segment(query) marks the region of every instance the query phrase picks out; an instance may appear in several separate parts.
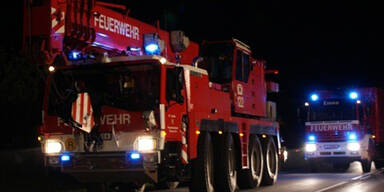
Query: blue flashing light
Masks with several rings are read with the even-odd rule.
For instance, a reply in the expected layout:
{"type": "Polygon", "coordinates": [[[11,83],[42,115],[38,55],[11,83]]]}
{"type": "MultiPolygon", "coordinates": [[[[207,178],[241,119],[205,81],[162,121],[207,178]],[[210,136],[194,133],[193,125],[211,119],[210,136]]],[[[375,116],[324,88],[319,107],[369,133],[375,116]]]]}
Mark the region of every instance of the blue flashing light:
{"type": "Polygon", "coordinates": [[[80,53],[78,52],[72,52],[72,57],[73,59],[77,59],[80,58],[80,53]]]}
{"type": "Polygon", "coordinates": [[[317,138],[313,135],[309,135],[308,137],[308,141],[314,142],[316,139],[317,138]]]}
{"type": "Polygon", "coordinates": [[[312,102],[313,101],[317,101],[319,98],[320,97],[316,94],[312,94],[311,97],[312,102]]]}
{"type": "Polygon", "coordinates": [[[132,153],[131,153],[129,157],[130,157],[131,160],[137,160],[141,158],[141,157],[140,153],[134,152],[132,153]]]}
{"type": "Polygon", "coordinates": [[[141,48],[137,47],[130,47],[130,51],[141,51],[141,48]]]}
{"type": "Polygon", "coordinates": [[[357,140],[357,136],[356,133],[349,133],[348,136],[348,140],[357,140]]]}
{"type": "Polygon", "coordinates": [[[159,47],[158,45],[154,43],[151,43],[145,46],[145,50],[147,54],[154,54],[158,52],[159,51],[159,47]]]}
{"type": "Polygon", "coordinates": [[[70,161],[70,156],[68,155],[62,155],[60,159],[61,159],[62,162],[70,161]]]}
{"type": "Polygon", "coordinates": [[[68,58],[71,60],[77,60],[82,58],[81,53],[82,52],[79,52],[73,51],[69,53],[68,58]]]}
{"type": "Polygon", "coordinates": [[[349,93],[349,98],[354,100],[358,98],[358,93],[354,91],[353,91],[349,93]]]}

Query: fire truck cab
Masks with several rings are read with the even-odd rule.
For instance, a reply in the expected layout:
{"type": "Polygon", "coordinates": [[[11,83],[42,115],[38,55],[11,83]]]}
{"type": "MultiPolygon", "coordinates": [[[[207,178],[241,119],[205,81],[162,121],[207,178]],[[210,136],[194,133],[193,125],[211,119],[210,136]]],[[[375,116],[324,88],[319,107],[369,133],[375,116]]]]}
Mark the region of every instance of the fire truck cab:
{"type": "Polygon", "coordinates": [[[383,90],[376,88],[361,88],[349,90],[328,90],[318,91],[311,94],[308,102],[305,102],[305,106],[307,115],[305,125],[306,130],[305,159],[310,161],[313,170],[315,170],[315,165],[317,161],[324,160],[333,164],[335,169],[345,170],[349,167],[349,163],[353,161],[361,161],[363,172],[370,172],[372,161],[376,161],[376,166],[380,167],[381,160],[380,159],[381,153],[379,149],[380,143],[378,137],[382,131],[382,122],[380,116],[382,109],[380,98],[383,90]]]}

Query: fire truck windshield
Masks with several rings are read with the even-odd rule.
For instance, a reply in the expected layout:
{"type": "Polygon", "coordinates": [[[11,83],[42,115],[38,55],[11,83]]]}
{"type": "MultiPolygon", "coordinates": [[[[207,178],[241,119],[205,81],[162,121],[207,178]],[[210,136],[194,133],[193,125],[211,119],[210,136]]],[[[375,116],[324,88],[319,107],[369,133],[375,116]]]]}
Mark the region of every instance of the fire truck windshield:
{"type": "Polygon", "coordinates": [[[346,100],[324,100],[315,103],[311,103],[309,110],[309,120],[312,121],[326,121],[347,120],[355,120],[357,119],[356,110],[356,104],[353,102],[346,100]]]}
{"type": "Polygon", "coordinates": [[[72,113],[70,113],[72,104],[77,98],[78,93],[88,92],[90,96],[92,105],[94,111],[101,110],[101,106],[109,106],[132,111],[137,111],[152,110],[159,104],[160,84],[160,70],[158,65],[150,63],[146,64],[128,65],[105,65],[79,66],[75,68],[57,70],[52,76],[50,82],[50,86],[48,100],[48,114],[60,116],[64,119],[69,119],[72,113]]]}
{"type": "Polygon", "coordinates": [[[213,44],[206,44],[202,46],[201,51],[201,55],[204,59],[199,67],[207,70],[209,74],[209,81],[217,83],[227,83],[231,82],[232,67],[233,59],[233,52],[234,46],[229,43],[217,43],[213,44]]]}

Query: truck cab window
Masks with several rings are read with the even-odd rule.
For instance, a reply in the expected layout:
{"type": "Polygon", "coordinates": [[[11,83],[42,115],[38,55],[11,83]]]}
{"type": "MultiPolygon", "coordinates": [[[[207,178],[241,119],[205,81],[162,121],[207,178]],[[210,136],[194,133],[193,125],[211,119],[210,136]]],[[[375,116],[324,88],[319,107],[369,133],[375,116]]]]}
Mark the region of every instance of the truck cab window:
{"type": "Polygon", "coordinates": [[[172,69],[167,69],[166,84],[166,98],[168,101],[171,100],[175,101],[179,103],[183,103],[184,101],[184,99],[181,92],[183,88],[183,76],[182,72],[183,72],[182,68],[174,68],[172,69]]]}
{"type": "Polygon", "coordinates": [[[236,80],[242,81],[244,82],[248,82],[248,80],[250,69],[249,55],[248,55],[243,52],[239,50],[237,50],[236,53],[236,80]]]}
{"type": "Polygon", "coordinates": [[[211,82],[218,83],[222,84],[231,82],[232,71],[233,57],[233,45],[229,43],[217,43],[213,44],[209,44],[203,45],[200,54],[203,58],[203,62],[202,60],[200,67],[207,70],[209,75],[209,79],[211,82]]]}

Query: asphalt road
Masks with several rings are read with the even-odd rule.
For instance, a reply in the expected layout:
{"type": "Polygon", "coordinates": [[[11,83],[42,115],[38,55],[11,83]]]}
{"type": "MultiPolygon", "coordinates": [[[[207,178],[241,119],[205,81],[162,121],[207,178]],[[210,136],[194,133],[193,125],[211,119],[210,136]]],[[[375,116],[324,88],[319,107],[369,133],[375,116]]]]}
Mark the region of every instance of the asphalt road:
{"type": "MultiPolygon", "coordinates": [[[[376,171],[375,169],[369,174],[362,174],[361,166],[359,162],[355,162],[351,164],[349,169],[345,172],[334,172],[332,166],[320,165],[322,172],[318,173],[308,173],[308,167],[300,152],[296,154],[292,153],[286,164],[282,167],[283,171],[279,173],[278,180],[275,185],[263,187],[251,190],[242,190],[239,192],[332,192],[377,192],[384,191],[384,170],[376,171]]],[[[86,192],[85,186],[76,182],[73,178],[60,174],[56,177],[46,176],[43,171],[45,167],[41,164],[42,160],[39,151],[35,150],[24,150],[15,152],[0,153],[0,192],[28,191],[67,192],[86,192]]],[[[188,192],[187,188],[179,187],[174,192],[188,192]]],[[[147,190],[153,192],[172,192],[171,190],[147,190]]]]}
{"type": "MultiPolygon", "coordinates": [[[[342,173],[330,172],[314,173],[293,173],[283,172],[279,174],[278,180],[275,185],[271,186],[266,186],[251,190],[241,190],[241,192],[275,192],[279,191],[283,192],[354,192],[369,192],[384,191],[384,174],[380,171],[376,171],[374,168],[371,173],[367,174],[362,174],[361,166],[359,162],[353,162],[347,172],[342,173]]],[[[179,189],[173,190],[173,192],[188,192],[188,188],[177,188],[179,189]]],[[[171,192],[171,190],[159,190],[153,192],[171,192]]]]}

